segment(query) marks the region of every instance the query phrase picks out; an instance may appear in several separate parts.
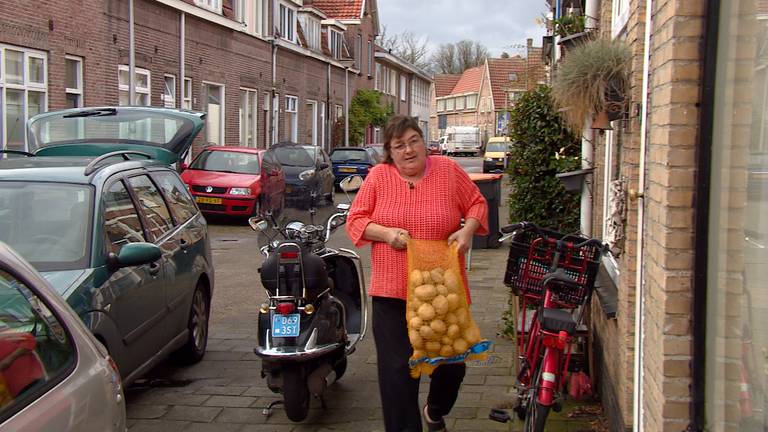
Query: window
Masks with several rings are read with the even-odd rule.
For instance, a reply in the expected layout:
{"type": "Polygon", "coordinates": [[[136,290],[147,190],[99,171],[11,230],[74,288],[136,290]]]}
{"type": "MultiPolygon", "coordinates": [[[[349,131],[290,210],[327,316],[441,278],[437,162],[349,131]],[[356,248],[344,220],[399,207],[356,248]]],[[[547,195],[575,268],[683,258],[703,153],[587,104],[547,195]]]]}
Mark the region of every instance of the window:
{"type": "Polygon", "coordinates": [[[177,175],[171,172],[163,171],[152,173],[152,177],[161,189],[165,198],[168,203],[177,226],[182,224],[197,214],[197,208],[187,188],[181,181],[177,175]]]}
{"type": "Polygon", "coordinates": [[[398,81],[397,79],[398,75],[396,70],[392,69],[389,70],[390,75],[388,91],[390,95],[396,96],[397,94],[397,85],[398,81]]]}
{"type": "Polygon", "coordinates": [[[294,96],[286,96],[285,100],[286,104],[285,109],[286,116],[286,120],[290,129],[290,140],[293,142],[298,142],[298,98],[294,96]]]}
{"type": "Polygon", "coordinates": [[[299,18],[306,41],[309,49],[320,51],[321,47],[321,24],[319,20],[305,13],[300,15],[299,18]]]}
{"type": "Polygon", "coordinates": [[[224,86],[213,83],[203,82],[202,90],[203,94],[201,98],[203,102],[203,111],[207,113],[206,120],[206,139],[208,143],[216,145],[224,145],[225,141],[225,123],[224,86]]]}
{"type": "Polygon", "coordinates": [[[119,83],[119,105],[123,106],[127,105],[148,106],[151,104],[150,95],[150,87],[151,79],[149,70],[139,68],[135,68],[135,99],[133,103],[129,102],[129,65],[119,65],[118,71],[119,83]]]}
{"type": "Polygon", "coordinates": [[[514,82],[518,81],[518,77],[517,73],[509,73],[508,76],[508,81],[513,82],[514,82]]]}
{"type": "Polygon", "coordinates": [[[341,118],[343,118],[344,114],[343,106],[338,104],[336,105],[335,106],[335,120],[337,120],[341,118]]]}
{"type": "Polygon", "coordinates": [[[73,56],[66,56],[65,61],[66,65],[65,69],[65,87],[67,106],[69,108],[83,107],[83,99],[83,63],[82,58],[73,56]]]}
{"type": "Polygon", "coordinates": [[[380,84],[382,72],[382,65],[377,63],[375,66],[374,88],[376,90],[381,90],[381,86],[380,84]]]}
{"type": "Polygon", "coordinates": [[[463,110],[465,107],[465,98],[464,96],[460,96],[456,98],[455,99],[455,106],[456,110],[463,110]]]}
{"type": "Polygon", "coordinates": [[[437,111],[440,112],[445,111],[446,107],[446,101],[443,99],[439,99],[441,100],[437,100],[437,111]]]}
{"type": "Polygon", "coordinates": [[[341,59],[343,51],[342,43],[343,37],[342,33],[333,29],[329,29],[329,47],[331,51],[332,57],[335,59],[341,59]]]}
{"type": "Polygon", "coordinates": [[[407,91],[406,93],[407,85],[407,80],[405,76],[401,74],[400,79],[400,97],[401,101],[406,101],[406,97],[407,91]]]}
{"type": "Polygon", "coordinates": [[[184,81],[183,97],[182,102],[182,108],[190,110],[192,109],[192,78],[185,78],[184,81]]]}
{"type": "Polygon", "coordinates": [[[280,22],[279,33],[280,31],[280,37],[291,42],[295,42],[296,11],[285,4],[281,3],[279,6],[280,22]]]}
{"type": "Polygon", "coordinates": [[[466,108],[469,109],[475,109],[477,104],[477,95],[469,95],[467,96],[466,97],[466,108]]]}
{"type": "Polygon", "coordinates": [[[611,22],[612,32],[612,36],[615,37],[624,29],[628,21],[629,15],[629,0],[612,0],[612,18],[611,22]]]}
{"type": "Polygon", "coordinates": [[[268,27],[267,23],[267,17],[268,5],[266,2],[271,0],[234,0],[233,5],[236,20],[241,23],[245,23],[246,31],[252,34],[265,35],[265,31],[268,27]]]}
{"type": "Polygon", "coordinates": [[[357,70],[362,70],[362,54],[363,56],[362,47],[362,35],[358,34],[355,41],[355,66],[357,70]]]}
{"type": "Polygon", "coordinates": [[[308,124],[305,130],[308,130],[309,134],[309,142],[314,146],[318,146],[318,136],[317,132],[318,126],[318,106],[317,102],[309,99],[306,103],[307,113],[309,115],[308,124]]]}
{"type": "Polygon", "coordinates": [[[272,144],[276,144],[279,140],[278,134],[279,130],[279,103],[280,97],[278,93],[275,93],[272,98],[272,106],[271,129],[271,136],[272,144]]]}
{"type": "Polygon", "coordinates": [[[239,120],[240,129],[239,140],[240,146],[247,147],[256,147],[257,127],[257,90],[240,88],[240,95],[239,120]]]}
{"type": "Polygon", "coordinates": [[[142,175],[128,178],[128,182],[136,195],[147,226],[148,231],[153,240],[157,240],[163,237],[164,234],[170,231],[173,225],[169,210],[158,190],[147,175],[142,175]]]}
{"type": "Polygon", "coordinates": [[[513,106],[516,102],[518,100],[522,97],[523,93],[524,92],[518,91],[514,91],[516,92],[509,92],[508,95],[508,100],[509,106],[513,106]]]}
{"type": "Polygon", "coordinates": [[[118,254],[123,245],[130,243],[145,241],[142,224],[128,191],[122,182],[119,181],[112,184],[107,190],[103,198],[104,212],[104,230],[106,237],[106,244],[107,252],[118,254]]]}
{"type": "Polygon", "coordinates": [[[325,140],[326,120],[325,122],[326,116],[326,102],[320,102],[320,130],[321,128],[320,135],[320,147],[325,149],[325,140]]]}
{"type": "Polygon", "coordinates": [[[446,110],[449,111],[453,111],[455,107],[455,99],[453,98],[449,98],[445,100],[446,102],[446,110]]]}
{"type": "Polygon", "coordinates": [[[195,5],[210,10],[219,14],[223,13],[222,12],[222,7],[221,0],[195,0],[195,5]]]}
{"type": "Polygon", "coordinates": [[[4,347],[0,353],[0,362],[3,366],[2,373],[4,380],[0,402],[0,418],[5,419],[32,404],[49,389],[69,375],[76,362],[76,349],[69,333],[40,297],[35,294],[24,282],[7,272],[0,270],[0,296],[3,302],[2,332],[0,334],[0,346],[4,347]]]}
{"type": "Polygon", "coordinates": [[[167,108],[176,108],[176,101],[175,103],[176,96],[176,79],[175,75],[166,74],[164,77],[164,85],[163,102],[163,106],[167,108]]]}
{"type": "Polygon", "coordinates": [[[0,149],[26,150],[25,121],[34,115],[47,110],[47,58],[44,52],[26,49],[8,45],[0,44],[0,149]]]}
{"type": "Polygon", "coordinates": [[[368,71],[367,73],[369,77],[372,75],[373,70],[372,65],[374,60],[374,56],[373,49],[372,41],[368,40],[368,71]]]}

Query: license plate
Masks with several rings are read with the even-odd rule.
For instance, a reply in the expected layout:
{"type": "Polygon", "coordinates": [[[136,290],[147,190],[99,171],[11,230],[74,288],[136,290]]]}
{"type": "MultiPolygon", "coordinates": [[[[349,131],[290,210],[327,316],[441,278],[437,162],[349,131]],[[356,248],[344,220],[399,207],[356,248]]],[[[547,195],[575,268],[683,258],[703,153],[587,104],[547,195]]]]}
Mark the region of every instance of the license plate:
{"type": "Polygon", "coordinates": [[[292,314],[286,315],[274,314],[272,321],[272,335],[275,337],[298,337],[300,330],[300,314],[292,314]]]}
{"type": "Polygon", "coordinates": [[[348,167],[340,167],[339,170],[339,172],[349,173],[353,173],[357,172],[357,170],[356,168],[348,167]]]}
{"type": "Polygon", "coordinates": [[[221,198],[207,197],[197,196],[199,197],[196,197],[196,202],[206,204],[219,204],[223,203],[221,198]]]}

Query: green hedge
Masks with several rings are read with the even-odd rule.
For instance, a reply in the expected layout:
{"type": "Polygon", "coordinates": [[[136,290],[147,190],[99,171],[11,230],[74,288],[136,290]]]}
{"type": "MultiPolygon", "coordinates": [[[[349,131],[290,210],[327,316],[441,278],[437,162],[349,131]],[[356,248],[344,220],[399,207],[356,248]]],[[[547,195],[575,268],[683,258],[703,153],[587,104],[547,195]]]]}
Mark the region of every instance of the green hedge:
{"type": "Polygon", "coordinates": [[[535,89],[527,92],[517,101],[511,112],[508,134],[514,143],[509,166],[511,189],[509,200],[510,222],[528,221],[566,233],[573,233],[579,231],[579,193],[566,193],[555,173],[580,169],[580,139],[567,128],[553,105],[549,86],[541,85],[535,89]]]}

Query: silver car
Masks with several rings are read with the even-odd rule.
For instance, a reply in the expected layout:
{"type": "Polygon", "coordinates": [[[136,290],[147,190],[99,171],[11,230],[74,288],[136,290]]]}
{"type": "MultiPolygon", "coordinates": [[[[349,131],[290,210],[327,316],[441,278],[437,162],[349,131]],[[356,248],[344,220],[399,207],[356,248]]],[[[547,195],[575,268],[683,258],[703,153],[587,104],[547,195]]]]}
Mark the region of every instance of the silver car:
{"type": "Polygon", "coordinates": [[[104,347],[96,340],[71,308],[30,265],[6,245],[0,241],[0,430],[31,431],[126,431],[126,416],[123,389],[117,368],[104,347]]]}

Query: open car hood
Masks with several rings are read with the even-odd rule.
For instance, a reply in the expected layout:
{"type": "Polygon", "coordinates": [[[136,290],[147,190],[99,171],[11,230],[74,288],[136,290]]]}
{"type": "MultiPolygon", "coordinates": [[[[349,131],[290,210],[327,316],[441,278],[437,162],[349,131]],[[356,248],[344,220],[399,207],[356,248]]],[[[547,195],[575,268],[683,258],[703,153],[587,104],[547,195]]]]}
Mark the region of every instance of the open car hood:
{"type": "Polygon", "coordinates": [[[27,130],[30,153],[40,156],[98,156],[118,150],[132,150],[147,153],[153,158],[171,164],[179,160],[190,148],[193,141],[204,125],[205,113],[183,110],[153,107],[99,107],[70,109],[39,114],[29,120],[27,130]]]}

